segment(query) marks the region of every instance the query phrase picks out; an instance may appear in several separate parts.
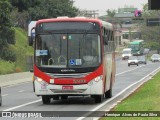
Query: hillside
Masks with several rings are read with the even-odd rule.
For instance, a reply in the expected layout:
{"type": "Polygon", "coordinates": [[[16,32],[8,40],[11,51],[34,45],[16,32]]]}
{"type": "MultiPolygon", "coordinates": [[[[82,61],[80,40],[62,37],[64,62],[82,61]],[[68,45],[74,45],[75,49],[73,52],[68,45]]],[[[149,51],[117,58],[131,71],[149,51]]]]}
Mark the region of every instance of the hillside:
{"type": "Polygon", "coordinates": [[[27,56],[32,56],[33,54],[33,48],[29,46],[28,45],[28,41],[27,32],[20,28],[15,28],[16,36],[16,44],[14,45],[10,45],[9,49],[10,49],[15,52],[17,58],[15,63],[10,63],[12,62],[1,60],[0,58],[0,74],[5,74],[17,72],[22,72],[27,70],[27,67],[26,62],[27,56]]]}

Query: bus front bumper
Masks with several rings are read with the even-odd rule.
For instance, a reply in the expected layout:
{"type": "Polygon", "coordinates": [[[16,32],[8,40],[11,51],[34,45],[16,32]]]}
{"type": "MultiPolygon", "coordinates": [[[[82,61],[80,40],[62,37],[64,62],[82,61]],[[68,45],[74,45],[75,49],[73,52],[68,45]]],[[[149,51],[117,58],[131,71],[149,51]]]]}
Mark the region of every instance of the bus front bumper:
{"type": "Polygon", "coordinates": [[[103,94],[103,81],[101,80],[97,82],[93,81],[93,80],[88,83],[89,84],[75,85],[62,85],[46,84],[45,82],[41,83],[35,80],[34,82],[35,86],[35,93],[37,96],[46,95],[96,95],[103,94]]]}

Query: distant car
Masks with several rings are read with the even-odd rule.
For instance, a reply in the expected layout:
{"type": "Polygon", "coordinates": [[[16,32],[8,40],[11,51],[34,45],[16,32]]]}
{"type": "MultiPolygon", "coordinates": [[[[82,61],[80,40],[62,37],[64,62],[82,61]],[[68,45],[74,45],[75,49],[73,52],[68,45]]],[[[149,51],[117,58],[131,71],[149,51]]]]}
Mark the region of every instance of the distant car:
{"type": "Polygon", "coordinates": [[[128,62],[128,66],[133,65],[137,65],[138,67],[139,63],[138,65],[138,60],[136,56],[131,56],[130,58],[129,56],[128,62]]]}
{"type": "Polygon", "coordinates": [[[133,49],[129,48],[125,48],[124,50],[123,48],[122,55],[122,60],[128,59],[131,55],[132,57],[131,50],[133,49]]]}
{"type": "Polygon", "coordinates": [[[160,55],[158,54],[153,54],[151,57],[151,61],[153,62],[160,61],[160,55]]]}
{"type": "Polygon", "coordinates": [[[2,101],[1,90],[1,86],[0,88],[0,106],[2,105],[2,101]]]}
{"type": "Polygon", "coordinates": [[[147,61],[145,56],[138,56],[138,63],[141,64],[147,64],[147,61]]]}

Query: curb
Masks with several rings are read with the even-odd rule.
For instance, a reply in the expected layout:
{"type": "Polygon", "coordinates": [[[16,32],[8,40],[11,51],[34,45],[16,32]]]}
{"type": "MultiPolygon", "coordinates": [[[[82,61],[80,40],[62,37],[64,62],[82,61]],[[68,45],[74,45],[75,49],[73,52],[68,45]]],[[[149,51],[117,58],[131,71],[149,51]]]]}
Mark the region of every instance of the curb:
{"type": "Polygon", "coordinates": [[[17,73],[4,75],[0,75],[0,86],[3,87],[17,84],[27,82],[32,81],[32,79],[33,73],[27,72],[23,72],[21,73],[17,73]]]}

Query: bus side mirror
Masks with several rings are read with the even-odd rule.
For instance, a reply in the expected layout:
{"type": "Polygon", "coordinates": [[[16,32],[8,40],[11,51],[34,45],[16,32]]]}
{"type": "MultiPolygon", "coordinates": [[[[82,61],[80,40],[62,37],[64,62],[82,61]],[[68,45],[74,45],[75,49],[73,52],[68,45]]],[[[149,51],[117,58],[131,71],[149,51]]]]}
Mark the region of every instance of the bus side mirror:
{"type": "Polygon", "coordinates": [[[32,46],[33,44],[34,39],[35,41],[35,28],[34,26],[31,30],[31,33],[29,37],[28,38],[29,46],[32,46]]]}
{"type": "Polygon", "coordinates": [[[103,39],[104,45],[108,45],[108,41],[106,36],[103,36],[103,39]]]}

